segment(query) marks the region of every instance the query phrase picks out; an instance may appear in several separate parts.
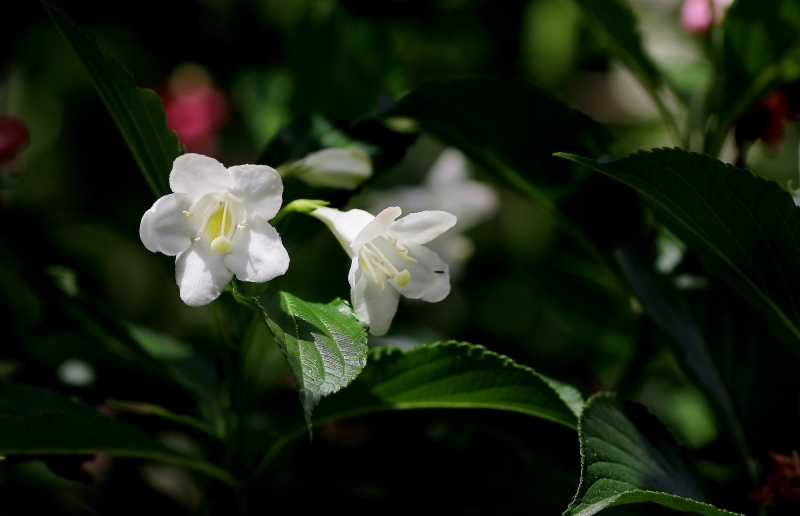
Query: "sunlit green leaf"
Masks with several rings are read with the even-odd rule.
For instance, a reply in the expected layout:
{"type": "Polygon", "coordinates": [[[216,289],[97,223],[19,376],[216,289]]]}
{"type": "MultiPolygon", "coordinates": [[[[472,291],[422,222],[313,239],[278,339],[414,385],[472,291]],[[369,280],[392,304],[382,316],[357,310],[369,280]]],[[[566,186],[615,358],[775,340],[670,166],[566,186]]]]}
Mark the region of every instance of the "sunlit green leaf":
{"type": "Polygon", "coordinates": [[[656,216],[682,239],[701,259],[708,270],[729,284],[766,318],[778,338],[796,353],[800,354],[800,259],[800,219],[791,196],[779,184],[755,176],[750,171],[739,169],[707,156],[674,149],[659,149],[651,152],[643,152],[614,162],[606,163],[570,155],[564,157],[591,167],[629,185],[641,194],[656,216]]]}
{"type": "Polygon", "coordinates": [[[353,385],[343,392],[320,405],[317,415],[321,420],[339,418],[360,413],[387,410],[446,407],[461,408],[493,408],[530,414],[573,427],[583,402],[580,393],[573,387],[550,379],[525,366],[517,364],[507,357],[488,351],[483,347],[465,343],[450,342],[441,344],[416,348],[406,352],[390,348],[376,348],[369,356],[369,365],[353,385]]]}
{"type": "Polygon", "coordinates": [[[69,18],[63,11],[46,0],[41,0],[51,18],[76,53],[88,72],[97,91],[120,131],[153,192],[158,196],[170,193],[168,178],[174,159],[184,152],[175,132],[167,128],[166,119],[161,100],[154,91],[137,87],[131,74],[115,59],[103,53],[94,41],[89,38],[69,18]]]}
{"type": "Polygon", "coordinates": [[[735,514],[712,506],[684,451],[675,442],[668,430],[642,406],[624,402],[609,394],[599,394],[588,401],[581,416],[579,427],[582,461],[581,482],[578,491],[564,516],[590,516],[610,507],[635,503],[652,502],[677,510],[709,516],[728,516],[735,514]]]}
{"type": "Polygon", "coordinates": [[[323,397],[338,391],[354,380],[365,366],[367,350],[367,335],[365,325],[357,320],[348,303],[338,299],[328,304],[308,303],[285,292],[264,294],[250,299],[256,304],[284,354],[297,383],[307,425],[311,426],[311,412],[323,397]]]}

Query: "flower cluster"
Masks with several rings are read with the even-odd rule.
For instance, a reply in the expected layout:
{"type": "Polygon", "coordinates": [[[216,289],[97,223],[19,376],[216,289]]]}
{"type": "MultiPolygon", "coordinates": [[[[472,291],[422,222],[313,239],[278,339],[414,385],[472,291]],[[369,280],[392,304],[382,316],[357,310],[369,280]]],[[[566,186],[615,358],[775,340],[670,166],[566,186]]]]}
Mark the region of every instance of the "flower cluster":
{"type": "MultiPolygon", "coordinates": [[[[283,185],[278,171],[264,165],[243,165],[227,168],[212,158],[197,154],[186,154],[175,160],[170,176],[171,194],[160,198],[143,216],[140,227],[140,239],[149,250],[176,257],[176,278],[182,300],[192,306],[205,305],[217,298],[234,276],[243,281],[265,282],[285,273],[289,265],[289,257],[276,230],[268,223],[278,212],[282,202],[283,185]]],[[[286,209],[308,212],[326,223],[352,259],[349,277],[353,306],[357,318],[368,325],[373,336],[387,333],[397,309],[399,296],[433,302],[443,300],[450,291],[449,267],[438,254],[423,246],[457,224],[455,215],[441,211],[426,211],[408,215],[398,220],[402,210],[397,207],[387,208],[376,216],[361,210],[339,211],[307,201],[295,201],[286,209]]]]}

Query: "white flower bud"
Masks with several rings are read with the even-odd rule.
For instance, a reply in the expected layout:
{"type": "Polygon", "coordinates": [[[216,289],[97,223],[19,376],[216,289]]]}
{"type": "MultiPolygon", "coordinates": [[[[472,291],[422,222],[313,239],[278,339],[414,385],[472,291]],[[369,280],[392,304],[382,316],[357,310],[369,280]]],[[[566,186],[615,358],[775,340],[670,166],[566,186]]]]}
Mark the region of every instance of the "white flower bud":
{"type": "Polygon", "coordinates": [[[281,176],[285,178],[292,176],[297,177],[310,186],[351,190],[355,189],[372,176],[372,164],[370,156],[359,148],[353,146],[346,148],[331,148],[312,153],[300,160],[284,164],[277,169],[281,176]]]}

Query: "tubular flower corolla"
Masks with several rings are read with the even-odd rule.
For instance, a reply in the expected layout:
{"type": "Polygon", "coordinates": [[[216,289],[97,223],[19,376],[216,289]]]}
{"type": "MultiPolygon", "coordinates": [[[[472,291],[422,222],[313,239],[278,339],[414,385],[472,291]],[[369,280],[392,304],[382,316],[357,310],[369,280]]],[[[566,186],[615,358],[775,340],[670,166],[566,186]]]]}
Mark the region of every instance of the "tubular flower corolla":
{"type": "Polygon", "coordinates": [[[408,298],[434,302],[443,300],[450,293],[450,278],[448,266],[438,255],[423,245],[453,227],[457,220],[454,215],[441,211],[427,211],[410,214],[398,220],[402,210],[397,207],[390,207],[375,216],[361,210],[341,211],[320,206],[310,214],[325,222],[351,257],[351,265],[348,277],[351,289],[351,297],[356,317],[369,326],[371,335],[380,336],[386,333],[396,312],[400,293],[408,298]]]}
{"type": "Polygon", "coordinates": [[[276,215],[281,205],[283,189],[282,181],[276,171],[270,167],[261,165],[243,165],[227,168],[212,158],[197,154],[186,154],[175,159],[169,180],[173,193],[160,198],[143,216],[140,227],[140,238],[148,250],[176,257],[176,278],[182,300],[189,305],[196,306],[208,304],[220,295],[235,274],[238,279],[251,282],[265,282],[285,273],[289,264],[289,257],[276,230],[267,222],[276,215]]]}

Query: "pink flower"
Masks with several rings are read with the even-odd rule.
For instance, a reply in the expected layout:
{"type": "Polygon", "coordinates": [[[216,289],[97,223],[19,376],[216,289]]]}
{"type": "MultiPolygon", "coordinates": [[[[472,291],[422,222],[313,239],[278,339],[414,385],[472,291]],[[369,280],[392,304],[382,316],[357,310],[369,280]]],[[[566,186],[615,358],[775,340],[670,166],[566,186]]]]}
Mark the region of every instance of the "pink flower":
{"type": "Polygon", "coordinates": [[[720,23],[724,16],[725,10],[732,4],[733,0],[685,0],[681,8],[681,23],[688,32],[695,34],[700,34],[706,32],[709,28],[712,22],[720,23]]]}
{"type": "Polygon", "coordinates": [[[24,147],[28,144],[30,137],[28,130],[22,122],[14,118],[6,116],[0,116],[0,163],[14,159],[24,147]]]}
{"type": "Polygon", "coordinates": [[[188,64],[180,67],[173,73],[168,82],[168,92],[162,95],[168,126],[175,131],[188,152],[209,155],[216,154],[218,139],[218,131],[228,119],[228,104],[224,93],[213,86],[208,72],[200,66],[188,64]]]}

